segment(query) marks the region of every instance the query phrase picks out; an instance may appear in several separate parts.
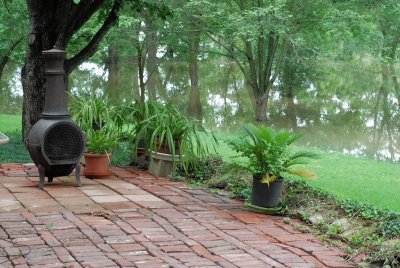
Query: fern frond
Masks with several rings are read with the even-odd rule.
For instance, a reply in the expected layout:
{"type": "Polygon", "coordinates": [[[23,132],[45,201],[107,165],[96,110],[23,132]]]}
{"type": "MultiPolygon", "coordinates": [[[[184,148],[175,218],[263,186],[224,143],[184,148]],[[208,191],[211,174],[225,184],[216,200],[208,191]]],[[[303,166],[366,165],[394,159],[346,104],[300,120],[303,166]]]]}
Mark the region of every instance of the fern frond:
{"type": "Polygon", "coordinates": [[[274,176],[270,176],[270,174],[268,173],[266,173],[261,180],[261,183],[265,183],[268,184],[276,180],[279,177],[272,175],[274,176]]]}
{"type": "Polygon", "coordinates": [[[301,170],[297,169],[299,170],[289,170],[288,173],[294,175],[304,178],[309,179],[316,179],[317,177],[315,173],[311,171],[307,170],[301,170]]]}

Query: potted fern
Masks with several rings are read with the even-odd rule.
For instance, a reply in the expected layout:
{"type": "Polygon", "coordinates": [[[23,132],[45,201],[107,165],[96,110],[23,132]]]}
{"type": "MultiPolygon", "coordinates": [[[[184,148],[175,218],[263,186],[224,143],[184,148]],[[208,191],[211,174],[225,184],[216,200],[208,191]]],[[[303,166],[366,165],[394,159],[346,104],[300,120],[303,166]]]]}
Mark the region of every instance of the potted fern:
{"type": "Polygon", "coordinates": [[[286,130],[282,130],[277,132],[263,125],[256,126],[251,124],[243,127],[247,134],[237,139],[228,141],[228,144],[242,157],[246,158],[248,162],[239,165],[246,169],[253,177],[251,204],[252,206],[264,208],[274,208],[278,207],[281,194],[281,190],[283,179],[289,175],[294,175],[306,178],[314,178],[315,174],[311,171],[300,168],[296,168],[297,165],[303,165],[308,163],[310,159],[318,157],[314,152],[302,151],[292,152],[290,146],[302,136],[299,134],[293,134],[286,130]]]}

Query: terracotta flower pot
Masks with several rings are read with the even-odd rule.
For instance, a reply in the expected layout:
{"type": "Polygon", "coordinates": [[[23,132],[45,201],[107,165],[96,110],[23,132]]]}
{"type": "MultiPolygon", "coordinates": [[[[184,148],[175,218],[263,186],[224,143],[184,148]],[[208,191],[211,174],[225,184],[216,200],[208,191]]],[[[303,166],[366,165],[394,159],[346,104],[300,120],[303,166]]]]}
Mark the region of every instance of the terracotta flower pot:
{"type": "MultiPolygon", "coordinates": [[[[172,154],[171,150],[170,149],[166,140],[162,141],[164,142],[160,144],[159,140],[157,138],[156,145],[157,152],[165,154],[172,154]]],[[[177,140],[174,140],[175,154],[175,155],[179,155],[180,154],[180,150],[179,143],[177,140]]]]}
{"type": "Polygon", "coordinates": [[[100,154],[84,153],[85,163],[85,167],[83,173],[85,177],[93,179],[105,178],[111,175],[109,161],[111,154],[100,154]]]}

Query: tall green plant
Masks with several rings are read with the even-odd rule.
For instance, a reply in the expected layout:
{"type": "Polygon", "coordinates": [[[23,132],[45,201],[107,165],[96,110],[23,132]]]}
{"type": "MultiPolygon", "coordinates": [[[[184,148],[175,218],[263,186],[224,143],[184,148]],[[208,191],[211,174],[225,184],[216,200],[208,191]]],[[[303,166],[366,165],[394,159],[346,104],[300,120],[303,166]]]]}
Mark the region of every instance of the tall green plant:
{"type": "Polygon", "coordinates": [[[117,145],[119,141],[119,137],[118,133],[107,130],[109,129],[104,128],[103,129],[96,131],[92,130],[85,133],[86,139],[87,144],[86,147],[87,152],[94,154],[105,154],[110,153],[114,150],[117,145]]]}
{"type": "Polygon", "coordinates": [[[106,100],[102,98],[96,97],[92,92],[88,97],[80,96],[78,97],[70,94],[71,101],[69,103],[69,110],[71,113],[71,117],[82,129],[85,132],[86,129],[92,129],[96,130],[101,128],[110,122],[111,118],[111,110],[106,100]]]}
{"type": "Polygon", "coordinates": [[[137,134],[137,140],[143,138],[150,154],[164,146],[168,148],[172,155],[180,155],[180,163],[186,171],[190,165],[196,166],[197,160],[203,158],[208,155],[209,149],[206,143],[203,142],[205,136],[211,135],[215,143],[218,143],[214,136],[206,131],[199,121],[197,121],[185,115],[172,105],[163,105],[152,103],[154,104],[144,104],[145,114],[143,117],[143,121],[138,122],[137,134]],[[177,148],[179,148],[179,152],[178,154],[177,148]]]}
{"type": "Polygon", "coordinates": [[[72,119],[80,126],[85,135],[87,144],[86,150],[90,153],[101,154],[110,153],[116,146],[120,140],[121,132],[123,127],[126,123],[125,118],[127,114],[132,113],[133,109],[132,105],[121,105],[117,106],[109,104],[107,98],[101,98],[92,93],[90,95],[77,97],[70,94],[71,99],[69,107],[72,119]]]}
{"type": "Polygon", "coordinates": [[[131,105],[112,105],[109,103],[107,98],[96,96],[93,92],[86,96],[75,96],[71,94],[70,95],[69,111],[71,112],[71,117],[82,129],[85,132],[92,129],[97,130],[104,128],[111,128],[118,132],[121,132],[122,128],[126,123],[126,115],[133,112],[134,107],[131,105]]]}
{"type": "Polygon", "coordinates": [[[258,173],[263,174],[262,182],[268,183],[280,178],[284,177],[289,174],[296,175],[305,178],[315,178],[315,173],[304,169],[296,168],[297,165],[307,164],[311,158],[315,158],[318,156],[315,153],[304,151],[291,152],[290,147],[293,143],[301,137],[301,134],[292,134],[286,130],[282,130],[277,132],[263,125],[257,126],[251,124],[243,127],[247,134],[237,139],[228,141],[228,144],[241,156],[247,158],[250,162],[240,165],[251,173],[254,174],[258,173]]]}

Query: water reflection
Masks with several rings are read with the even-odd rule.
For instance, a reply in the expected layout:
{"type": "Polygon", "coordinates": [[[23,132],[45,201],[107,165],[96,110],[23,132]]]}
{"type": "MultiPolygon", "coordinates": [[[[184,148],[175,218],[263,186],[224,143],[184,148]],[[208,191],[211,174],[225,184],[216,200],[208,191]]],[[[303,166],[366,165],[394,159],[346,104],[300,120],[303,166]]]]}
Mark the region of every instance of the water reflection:
{"type": "MultiPolygon", "coordinates": [[[[400,141],[399,116],[399,97],[396,93],[394,85],[389,79],[382,79],[382,66],[370,63],[351,62],[321,63],[318,75],[304,75],[304,79],[291,93],[289,98],[278,85],[272,90],[268,111],[269,125],[275,128],[288,128],[305,133],[302,143],[330,150],[361,156],[367,156],[382,160],[400,161],[398,150],[400,141]]],[[[234,64],[217,61],[213,63],[204,63],[199,65],[199,85],[203,119],[204,124],[210,129],[237,130],[240,125],[253,120],[253,101],[249,96],[249,89],[234,64]]],[[[99,94],[108,97],[113,103],[129,102],[138,97],[137,69],[133,61],[119,59],[118,63],[108,63],[102,66],[94,64],[85,64],[71,74],[68,84],[70,90],[76,93],[95,91],[99,94]]],[[[184,111],[188,110],[190,83],[187,66],[178,62],[169,61],[160,65],[158,71],[154,73],[153,82],[157,90],[157,98],[174,104],[184,111]]],[[[3,78],[0,90],[0,113],[21,113],[22,92],[19,80],[19,69],[14,66],[12,70],[8,69],[3,78]]],[[[394,66],[396,74],[398,66],[394,66]]]]}

